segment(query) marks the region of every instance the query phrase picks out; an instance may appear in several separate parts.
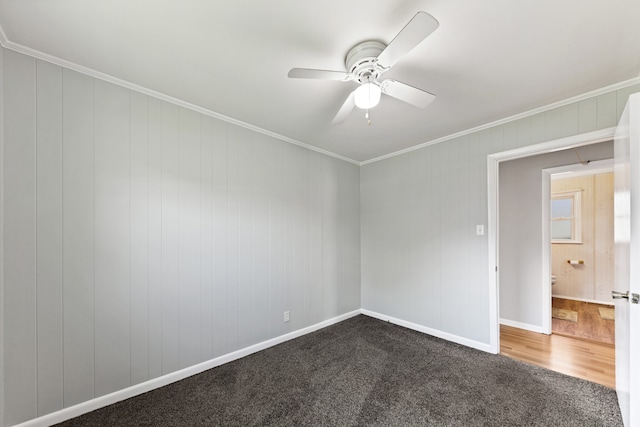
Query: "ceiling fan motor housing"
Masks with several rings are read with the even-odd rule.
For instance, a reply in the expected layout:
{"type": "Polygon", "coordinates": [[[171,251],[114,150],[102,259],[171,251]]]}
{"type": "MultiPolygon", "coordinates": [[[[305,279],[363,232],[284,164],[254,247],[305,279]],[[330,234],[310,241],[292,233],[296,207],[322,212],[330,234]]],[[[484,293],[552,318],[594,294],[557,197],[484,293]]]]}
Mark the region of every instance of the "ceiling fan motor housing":
{"type": "Polygon", "coordinates": [[[361,84],[363,83],[376,81],[385,70],[377,64],[377,58],[387,45],[378,41],[365,41],[353,47],[347,54],[345,62],[347,69],[352,76],[354,80],[361,84]]]}

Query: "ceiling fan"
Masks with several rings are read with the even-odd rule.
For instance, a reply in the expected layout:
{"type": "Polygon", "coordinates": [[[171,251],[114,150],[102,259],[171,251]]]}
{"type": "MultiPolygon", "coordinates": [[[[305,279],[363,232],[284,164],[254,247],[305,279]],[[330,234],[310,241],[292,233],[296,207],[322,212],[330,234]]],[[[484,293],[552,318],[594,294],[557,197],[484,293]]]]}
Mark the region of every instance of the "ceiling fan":
{"type": "Polygon", "coordinates": [[[375,107],[379,102],[382,93],[390,96],[420,108],[424,108],[432,102],[435,95],[398,81],[389,79],[381,80],[381,76],[439,27],[439,22],[428,13],[419,11],[388,45],[377,41],[365,41],[356,45],[348,52],[345,62],[348,72],[299,68],[294,68],[289,71],[288,77],[293,78],[332,80],[348,82],[353,81],[359,84],[358,88],[351,92],[342,106],[332,121],[333,125],[343,122],[355,107],[366,110],[365,118],[369,119],[369,109],[375,107]]]}

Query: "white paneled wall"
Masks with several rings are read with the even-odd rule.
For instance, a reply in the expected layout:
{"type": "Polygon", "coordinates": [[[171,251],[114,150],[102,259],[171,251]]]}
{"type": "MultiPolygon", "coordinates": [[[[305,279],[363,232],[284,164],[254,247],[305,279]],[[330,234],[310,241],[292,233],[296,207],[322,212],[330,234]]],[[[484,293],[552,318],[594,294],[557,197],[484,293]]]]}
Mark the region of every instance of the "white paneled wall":
{"type": "MultiPolygon", "coordinates": [[[[482,348],[488,348],[490,328],[487,231],[487,156],[493,153],[615,126],[630,93],[640,91],[639,84],[503,124],[373,163],[361,166],[362,240],[362,309],[407,322],[418,328],[482,348]],[[485,225],[485,236],[475,236],[475,225],[485,225]]],[[[515,264],[501,262],[500,284],[501,314],[515,317],[511,320],[539,323],[542,313],[539,286],[541,279],[539,241],[534,242],[538,258],[528,258],[527,240],[500,242],[501,253],[526,261],[531,268],[517,269],[515,264]],[[532,268],[538,270],[538,276],[528,274],[532,268]],[[534,293],[537,298],[522,298],[534,293]],[[536,288],[532,290],[532,279],[536,288]]],[[[535,213],[535,224],[522,224],[522,230],[534,230],[533,235],[540,236],[541,207],[535,213]]],[[[520,179],[529,172],[516,168],[516,179],[520,179]]],[[[541,173],[539,168],[535,172],[536,186],[540,187],[541,173]]],[[[534,200],[539,206],[541,199],[533,195],[534,200]]],[[[499,236],[514,237],[501,231],[499,236]]]]}
{"type": "Polygon", "coordinates": [[[3,290],[2,320],[4,425],[11,425],[101,396],[360,308],[360,228],[359,167],[79,73],[2,49],[3,160],[2,164],[3,290]],[[283,323],[283,311],[291,311],[291,322],[283,323]]]}
{"type": "Polygon", "coordinates": [[[475,235],[475,224],[486,224],[486,156],[475,135],[463,139],[436,145],[406,154],[363,166],[361,170],[362,230],[362,304],[365,309],[478,342],[489,342],[488,285],[485,277],[487,260],[485,237],[475,235]]]}

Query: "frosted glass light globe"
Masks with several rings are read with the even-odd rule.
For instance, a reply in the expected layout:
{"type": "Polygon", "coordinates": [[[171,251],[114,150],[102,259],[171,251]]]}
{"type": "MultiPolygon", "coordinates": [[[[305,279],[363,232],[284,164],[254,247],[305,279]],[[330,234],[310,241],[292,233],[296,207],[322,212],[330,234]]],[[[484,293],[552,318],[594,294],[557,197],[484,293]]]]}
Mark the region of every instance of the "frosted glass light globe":
{"type": "Polygon", "coordinates": [[[357,88],[354,93],[355,100],[355,104],[358,108],[367,110],[372,108],[379,104],[381,94],[381,90],[379,86],[372,83],[364,83],[357,88]]]}

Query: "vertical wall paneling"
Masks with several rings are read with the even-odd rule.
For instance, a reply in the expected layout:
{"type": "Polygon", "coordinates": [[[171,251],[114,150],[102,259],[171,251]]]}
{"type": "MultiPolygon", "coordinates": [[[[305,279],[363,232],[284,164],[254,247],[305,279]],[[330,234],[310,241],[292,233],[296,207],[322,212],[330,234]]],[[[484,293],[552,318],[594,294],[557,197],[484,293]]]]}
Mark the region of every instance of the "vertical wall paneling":
{"type": "MultiPolygon", "coordinates": [[[[471,135],[468,161],[470,172],[469,180],[470,184],[470,192],[474,195],[472,208],[467,211],[469,218],[469,226],[473,231],[478,224],[484,225],[484,236],[489,233],[488,226],[484,213],[488,211],[487,198],[483,189],[487,181],[487,163],[474,161],[478,159],[486,159],[491,147],[491,132],[485,131],[479,134],[477,140],[471,135]]],[[[489,342],[490,323],[486,313],[489,313],[489,299],[485,297],[489,292],[490,283],[485,282],[469,288],[469,301],[473,308],[473,316],[472,325],[487,325],[486,328],[469,327],[468,330],[471,338],[479,342],[489,342]]],[[[471,235],[473,245],[468,255],[473,259],[473,269],[467,269],[468,284],[475,280],[472,271],[479,271],[487,267],[488,259],[487,242],[483,236],[471,235]]],[[[540,114],[536,127],[544,122],[544,115],[540,114]]],[[[544,139],[544,130],[538,138],[544,139]]]]}
{"type": "Polygon", "coordinates": [[[162,192],[161,196],[162,240],[161,244],[162,252],[162,374],[169,373],[180,368],[179,358],[180,354],[180,300],[179,275],[180,247],[179,220],[180,187],[179,183],[180,167],[179,125],[180,121],[178,106],[162,102],[162,192]]]}
{"type": "Polygon", "coordinates": [[[274,295],[269,290],[272,285],[276,283],[271,266],[271,257],[276,254],[269,245],[276,242],[271,240],[276,224],[272,209],[276,209],[279,202],[269,193],[274,184],[273,177],[278,171],[277,155],[270,155],[269,141],[260,136],[254,135],[250,149],[252,161],[251,170],[248,174],[252,177],[251,189],[253,193],[252,200],[250,225],[253,231],[252,256],[245,259],[251,259],[251,265],[246,267],[251,269],[251,290],[252,296],[247,307],[254,327],[253,333],[259,340],[269,336],[268,332],[270,327],[276,320],[281,321],[282,315],[274,318],[269,316],[269,308],[272,304],[274,295]]]}
{"type": "Polygon", "coordinates": [[[529,116],[521,119],[516,122],[517,132],[517,140],[516,147],[520,147],[524,146],[529,145],[534,141],[533,134],[534,125],[533,120],[533,116],[529,116]]]}
{"type": "Polygon", "coordinates": [[[337,190],[337,176],[334,164],[323,156],[318,158],[319,162],[321,181],[320,180],[321,231],[319,236],[321,240],[321,285],[317,288],[321,293],[322,307],[324,311],[318,313],[320,318],[331,315],[337,305],[337,279],[336,275],[337,267],[337,243],[336,238],[337,202],[336,198],[337,190]]]}
{"type": "Polygon", "coordinates": [[[322,239],[323,213],[322,195],[323,195],[321,168],[321,159],[310,153],[309,158],[309,169],[311,172],[308,185],[310,222],[309,227],[309,273],[307,285],[309,288],[308,299],[304,308],[309,314],[309,319],[313,322],[319,319],[318,305],[312,303],[323,300],[321,285],[323,281],[323,271],[322,266],[324,261],[322,257],[323,253],[322,239]]]}
{"type": "MultiPolygon", "coordinates": [[[[441,151],[441,162],[448,167],[441,169],[442,180],[448,184],[440,186],[439,193],[440,203],[438,207],[440,214],[442,230],[449,230],[442,237],[440,242],[442,278],[442,290],[440,303],[443,307],[448,307],[454,300],[459,291],[457,287],[457,276],[459,272],[455,267],[454,261],[459,255],[454,255],[456,251],[458,233],[455,210],[459,208],[457,201],[459,194],[459,190],[456,185],[459,181],[451,181],[456,178],[452,176],[450,167],[454,165],[458,144],[441,151]]],[[[440,313],[440,321],[443,329],[452,333],[457,326],[455,322],[456,314],[443,308],[440,313]]],[[[516,128],[514,127],[512,140],[516,141],[516,128]]]]}
{"type": "Polygon", "coordinates": [[[637,85],[630,86],[620,89],[616,91],[616,117],[614,126],[616,126],[618,123],[625,107],[628,99],[629,95],[640,91],[640,84],[635,84],[637,85]]]}
{"type": "MultiPolygon", "coordinates": [[[[284,221],[286,225],[286,229],[284,233],[284,249],[283,260],[284,270],[281,301],[281,310],[290,312],[294,311],[295,291],[294,285],[297,268],[295,261],[295,240],[300,226],[296,220],[299,210],[292,207],[292,209],[286,209],[284,221]]],[[[283,201],[286,206],[295,207],[295,170],[297,150],[292,150],[284,163],[282,173],[282,178],[284,182],[283,197],[283,201]]],[[[277,325],[277,334],[286,333],[292,330],[292,319],[287,323],[283,322],[277,325]]]]}
{"type": "Polygon", "coordinates": [[[229,293],[229,248],[228,244],[229,238],[228,233],[229,213],[228,192],[228,141],[227,136],[228,124],[218,120],[214,120],[213,137],[213,219],[213,302],[213,345],[214,357],[231,351],[229,335],[228,308],[227,304],[229,293]]]}
{"type": "Polygon", "coordinates": [[[294,158],[295,152],[287,147],[270,140],[275,149],[273,151],[278,158],[276,164],[276,173],[274,177],[274,184],[275,196],[279,202],[279,213],[278,217],[280,222],[279,233],[279,258],[277,262],[277,277],[276,281],[277,291],[274,296],[274,302],[271,315],[275,321],[269,333],[277,335],[291,330],[291,316],[293,296],[293,255],[292,251],[294,235],[299,225],[295,222],[296,204],[292,194],[295,178],[293,174],[294,158]],[[290,319],[288,323],[284,322],[283,315],[285,311],[289,311],[290,319]]]}
{"type": "Polygon", "coordinates": [[[149,151],[150,147],[149,138],[148,96],[135,92],[130,92],[130,151],[129,155],[130,161],[129,169],[130,181],[130,211],[129,215],[130,223],[130,308],[131,330],[130,334],[131,362],[131,385],[143,382],[149,379],[150,340],[148,339],[150,332],[150,293],[149,276],[150,272],[149,243],[149,206],[150,202],[149,187],[149,151]]]}
{"type": "Polygon", "coordinates": [[[4,154],[3,172],[4,190],[4,228],[3,244],[4,264],[4,322],[4,377],[5,403],[4,421],[8,426],[35,417],[37,413],[36,390],[37,377],[36,366],[36,233],[36,172],[35,168],[36,148],[36,60],[5,51],[3,61],[3,76],[4,116],[3,124],[4,154]]]}
{"type": "MultiPolygon", "coordinates": [[[[163,256],[162,245],[163,241],[162,228],[162,183],[163,145],[163,110],[161,101],[150,97],[147,101],[148,114],[147,118],[148,130],[148,211],[147,215],[148,227],[148,240],[147,244],[148,256],[148,295],[147,299],[148,309],[148,369],[149,379],[159,377],[162,373],[162,332],[163,286],[162,277],[163,267],[162,260],[163,256]]],[[[138,375],[132,370],[132,380],[136,379],[138,375]]],[[[137,110],[132,104],[132,112],[137,110]]],[[[132,365],[132,369],[140,366],[132,365]]],[[[137,201],[134,206],[139,206],[137,201]]],[[[136,357],[132,361],[140,359],[136,357]]],[[[136,126],[132,121],[132,126],[136,126]]]]}
{"type": "Polygon", "coordinates": [[[610,302],[611,293],[614,289],[614,236],[613,217],[614,213],[613,196],[614,180],[612,172],[605,174],[599,174],[594,177],[595,181],[596,197],[594,209],[595,211],[595,222],[594,226],[595,238],[595,300],[610,302]]]}
{"type": "Polygon", "coordinates": [[[305,301],[306,283],[306,274],[307,268],[306,264],[308,247],[306,243],[307,229],[307,203],[308,198],[305,179],[294,179],[294,177],[301,177],[306,168],[307,151],[295,146],[290,161],[292,172],[290,183],[292,190],[291,199],[296,201],[292,224],[293,228],[293,240],[291,250],[291,284],[290,305],[285,309],[290,311],[290,323],[283,324],[286,331],[295,329],[304,323],[307,311],[303,309],[305,301]]]}
{"type": "MultiPolygon", "coordinates": [[[[544,113],[539,113],[531,117],[531,126],[530,130],[531,134],[531,143],[536,143],[541,142],[546,140],[545,136],[546,132],[545,129],[546,121],[546,117],[544,113]]],[[[487,151],[487,156],[489,153],[487,151]]]]}
{"type": "Polygon", "coordinates": [[[563,136],[575,135],[580,133],[580,114],[579,103],[576,102],[562,107],[563,136]]]}
{"type": "Polygon", "coordinates": [[[597,105],[596,129],[599,129],[617,126],[618,120],[616,109],[617,99],[617,92],[610,92],[596,97],[597,105]]]}
{"type": "Polygon", "coordinates": [[[63,408],[62,381],[63,372],[62,323],[62,295],[63,283],[62,264],[63,244],[62,167],[62,69],[47,62],[37,61],[37,126],[36,130],[37,140],[36,163],[37,212],[36,223],[37,247],[37,320],[38,336],[37,350],[38,394],[38,415],[43,415],[63,408]]]}
{"type": "Polygon", "coordinates": [[[597,129],[597,98],[591,98],[579,102],[579,132],[584,133],[593,131],[597,129]]]}
{"type": "MultiPolygon", "coordinates": [[[[499,152],[504,151],[503,146],[504,148],[504,140],[503,136],[504,130],[503,126],[498,126],[490,128],[491,134],[491,144],[489,148],[489,153],[495,153],[499,152]]],[[[546,113],[545,115],[545,124],[546,122],[546,113]]],[[[546,134],[545,137],[546,139],[546,134]]]]}
{"type": "Polygon", "coordinates": [[[340,291],[338,310],[339,314],[361,308],[361,287],[351,287],[350,283],[361,283],[361,258],[360,254],[361,238],[361,227],[351,227],[347,224],[360,223],[360,170],[345,163],[336,163],[342,172],[338,184],[338,205],[342,212],[339,218],[337,226],[340,251],[339,261],[341,267],[338,273],[340,282],[339,287],[340,291]],[[350,250],[355,247],[357,251],[350,250]],[[357,198],[354,203],[353,197],[357,198]]]}
{"type": "MultiPolygon", "coordinates": [[[[468,284],[467,280],[468,268],[460,268],[462,262],[467,267],[471,262],[468,244],[474,234],[474,230],[466,221],[468,210],[468,197],[460,197],[464,194],[469,196],[469,182],[467,156],[468,148],[468,135],[458,140],[452,142],[452,147],[445,152],[443,163],[448,166],[443,177],[450,185],[442,187],[442,198],[441,212],[443,224],[448,224],[442,228],[450,231],[443,237],[442,244],[446,249],[442,254],[441,262],[446,282],[442,296],[442,303],[444,307],[452,307],[457,306],[463,312],[468,313],[472,310],[466,289],[468,284]]],[[[466,328],[469,324],[466,318],[457,314],[455,310],[442,310],[441,315],[443,326],[457,336],[467,336],[466,328]]]]}
{"type": "Polygon", "coordinates": [[[237,126],[229,125],[227,129],[227,161],[228,165],[227,174],[227,205],[228,225],[227,229],[228,267],[226,313],[226,318],[229,350],[235,350],[239,348],[239,338],[240,280],[240,273],[241,263],[246,263],[247,259],[240,259],[240,232],[239,179],[240,160],[239,155],[239,130],[237,126]]]}
{"type": "Polygon", "coordinates": [[[214,120],[209,117],[202,117],[201,128],[200,148],[201,152],[200,159],[200,165],[201,175],[200,179],[201,197],[201,249],[200,270],[201,290],[199,302],[201,315],[200,319],[201,349],[200,359],[204,361],[214,357],[213,341],[214,335],[214,322],[213,317],[214,295],[213,286],[214,280],[213,229],[214,222],[213,201],[213,164],[214,120]]]}
{"type": "MultiPolygon", "coordinates": [[[[245,347],[253,335],[252,329],[253,325],[252,318],[256,315],[253,309],[254,268],[255,258],[260,256],[254,249],[254,244],[256,237],[254,233],[254,206],[260,202],[254,203],[254,173],[257,156],[254,156],[253,151],[254,142],[245,129],[236,129],[238,137],[234,144],[237,148],[238,159],[236,173],[232,174],[237,185],[237,257],[238,261],[236,274],[237,280],[237,309],[236,313],[238,333],[238,344],[240,348],[245,347]]],[[[264,300],[259,303],[264,304],[264,300]]]]}
{"type": "Polygon", "coordinates": [[[380,303],[383,299],[381,294],[384,287],[384,278],[379,275],[382,266],[376,264],[378,258],[385,255],[385,245],[381,246],[384,230],[376,229],[377,225],[383,222],[386,211],[382,208],[386,205],[383,191],[387,184],[385,169],[391,163],[382,161],[370,164],[361,168],[361,204],[362,226],[362,283],[368,285],[362,287],[362,307],[374,311],[378,311],[382,308],[380,303]]]}
{"type": "Polygon", "coordinates": [[[64,407],[71,406],[94,397],[94,90],[92,78],[69,70],[63,69],[63,213],[63,291],[64,407]]]}
{"type": "MultiPolygon", "coordinates": [[[[518,145],[518,136],[517,132],[519,125],[518,121],[513,122],[508,122],[503,125],[503,147],[506,149],[516,148],[518,145]]],[[[558,128],[558,135],[562,135],[562,130],[561,125],[559,130],[558,128]]],[[[549,119],[545,116],[545,122],[549,119]]],[[[553,139],[547,136],[547,139],[553,139]]],[[[562,123],[560,119],[560,124],[562,123]]]]}
{"type": "MultiPolygon", "coordinates": [[[[397,219],[400,226],[399,241],[399,257],[402,259],[400,267],[400,272],[404,279],[405,285],[409,290],[417,286],[417,281],[414,274],[416,266],[411,263],[415,247],[414,232],[408,224],[417,224],[416,220],[415,211],[418,195],[415,186],[417,179],[417,170],[412,156],[402,156],[403,172],[399,178],[398,187],[399,203],[402,207],[402,213],[397,219]]],[[[398,302],[407,308],[407,313],[410,318],[416,318],[418,307],[411,303],[409,292],[403,292],[404,296],[398,302]]]]}
{"type": "Polygon", "coordinates": [[[441,187],[442,176],[440,155],[441,147],[435,147],[429,152],[421,153],[420,164],[426,166],[419,169],[426,175],[420,181],[421,191],[424,195],[420,209],[421,216],[420,220],[421,226],[420,240],[422,248],[421,258],[423,267],[421,277],[422,284],[421,294],[426,305],[423,310],[422,318],[424,323],[439,329],[441,325],[441,304],[442,282],[441,274],[442,268],[440,247],[442,238],[440,234],[441,226],[441,211],[435,207],[440,206],[440,195],[437,189],[441,187]]]}
{"type": "Polygon", "coordinates": [[[312,227],[311,227],[313,216],[316,211],[313,210],[311,203],[313,199],[313,195],[310,191],[313,171],[311,169],[311,164],[312,154],[309,152],[305,152],[301,163],[304,170],[311,171],[305,178],[302,183],[304,205],[306,212],[304,216],[302,249],[306,255],[302,268],[302,281],[300,285],[301,291],[301,304],[297,306],[296,310],[300,318],[304,312],[306,322],[310,322],[312,318],[311,305],[311,295],[312,277],[317,277],[312,275],[313,253],[311,241],[312,227]]]}
{"type": "MultiPolygon", "coordinates": [[[[408,207],[409,211],[408,220],[408,224],[415,223],[416,227],[412,233],[410,227],[406,227],[405,231],[409,240],[409,248],[416,248],[407,252],[407,258],[408,272],[409,276],[408,281],[413,284],[416,291],[416,296],[421,299],[425,298],[423,279],[424,275],[424,263],[419,261],[426,260],[425,248],[420,245],[425,230],[425,226],[423,220],[426,192],[423,184],[425,174],[429,172],[421,167],[422,156],[416,156],[409,159],[408,166],[411,178],[407,184],[407,196],[410,198],[408,207]]],[[[412,318],[423,321],[425,316],[417,305],[413,304],[412,310],[413,310],[412,318]]]]}
{"type": "MultiPolygon", "coordinates": [[[[549,141],[560,138],[564,136],[563,131],[563,110],[560,108],[556,108],[545,112],[545,139],[549,141]]],[[[508,141],[504,141],[506,146],[510,146],[508,141]]]]}
{"type": "Polygon", "coordinates": [[[130,256],[130,133],[129,90],[97,80],[94,84],[95,120],[95,193],[94,197],[95,209],[94,218],[95,256],[95,395],[100,396],[130,386],[131,347],[130,274],[131,263],[130,256]]]}
{"type": "Polygon", "coordinates": [[[200,199],[201,189],[201,166],[200,115],[190,110],[181,108],[179,114],[180,143],[179,168],[179,307],[180,368],[184,368],[200,362],[201,314],[200,300],[201,295],[202,208],[200,199]]]}
{"type": "Polygon", "coordinates": [[[316,177],[316,168],[315,157],[310,153],[305,153],[304,168],[312,172],[306,178],[304,184],[305,204],[307,211],[304,227],[304,247],[307,254],[304,264],[304,279],[302,287],[302,305],[296,309],[299,312],[304,312],[307,320],[311,322],[315,315],[314,308],[311,303],[313,296],[313,289],[317,286],[319,270],[318,265],[320,261],[320,255],[318,251],[319,246],[317,236],[319,224],[318,213],[317,198],[318,190],[315,185],[316,177]]]}
{"type": "MultiPolygon", "coordinates": [[[[288,150],[280,144],[274,144],[270,138],[259,136],[256,141],[269,156],[268,183],[269,187],[267,193],[269,197],[268,211],[269,215],[269,232],[266,236],[267,240],[265,243],[268,248],[268,256],[263,258],[264,262],[263,269],[266,269],[268,279],[257,283],[257,298],[268,298],[268,305],[263,307],[260,313],[262,318],[269,319],[256,332],[258,336],[265,337],[275,334],[279,326],[284,324],[283,314],[285,310],[283,305],[282,294],[285,287],[284,268],[285,256],[285,234],[286,224],[284,220],[284,213],[286,209],[285,193],[287,185],[285,181],[285,164],[289,162],[288,150]]],[[[256,274],[260,274],[260,270],[256,270],[256,274]]]]}

